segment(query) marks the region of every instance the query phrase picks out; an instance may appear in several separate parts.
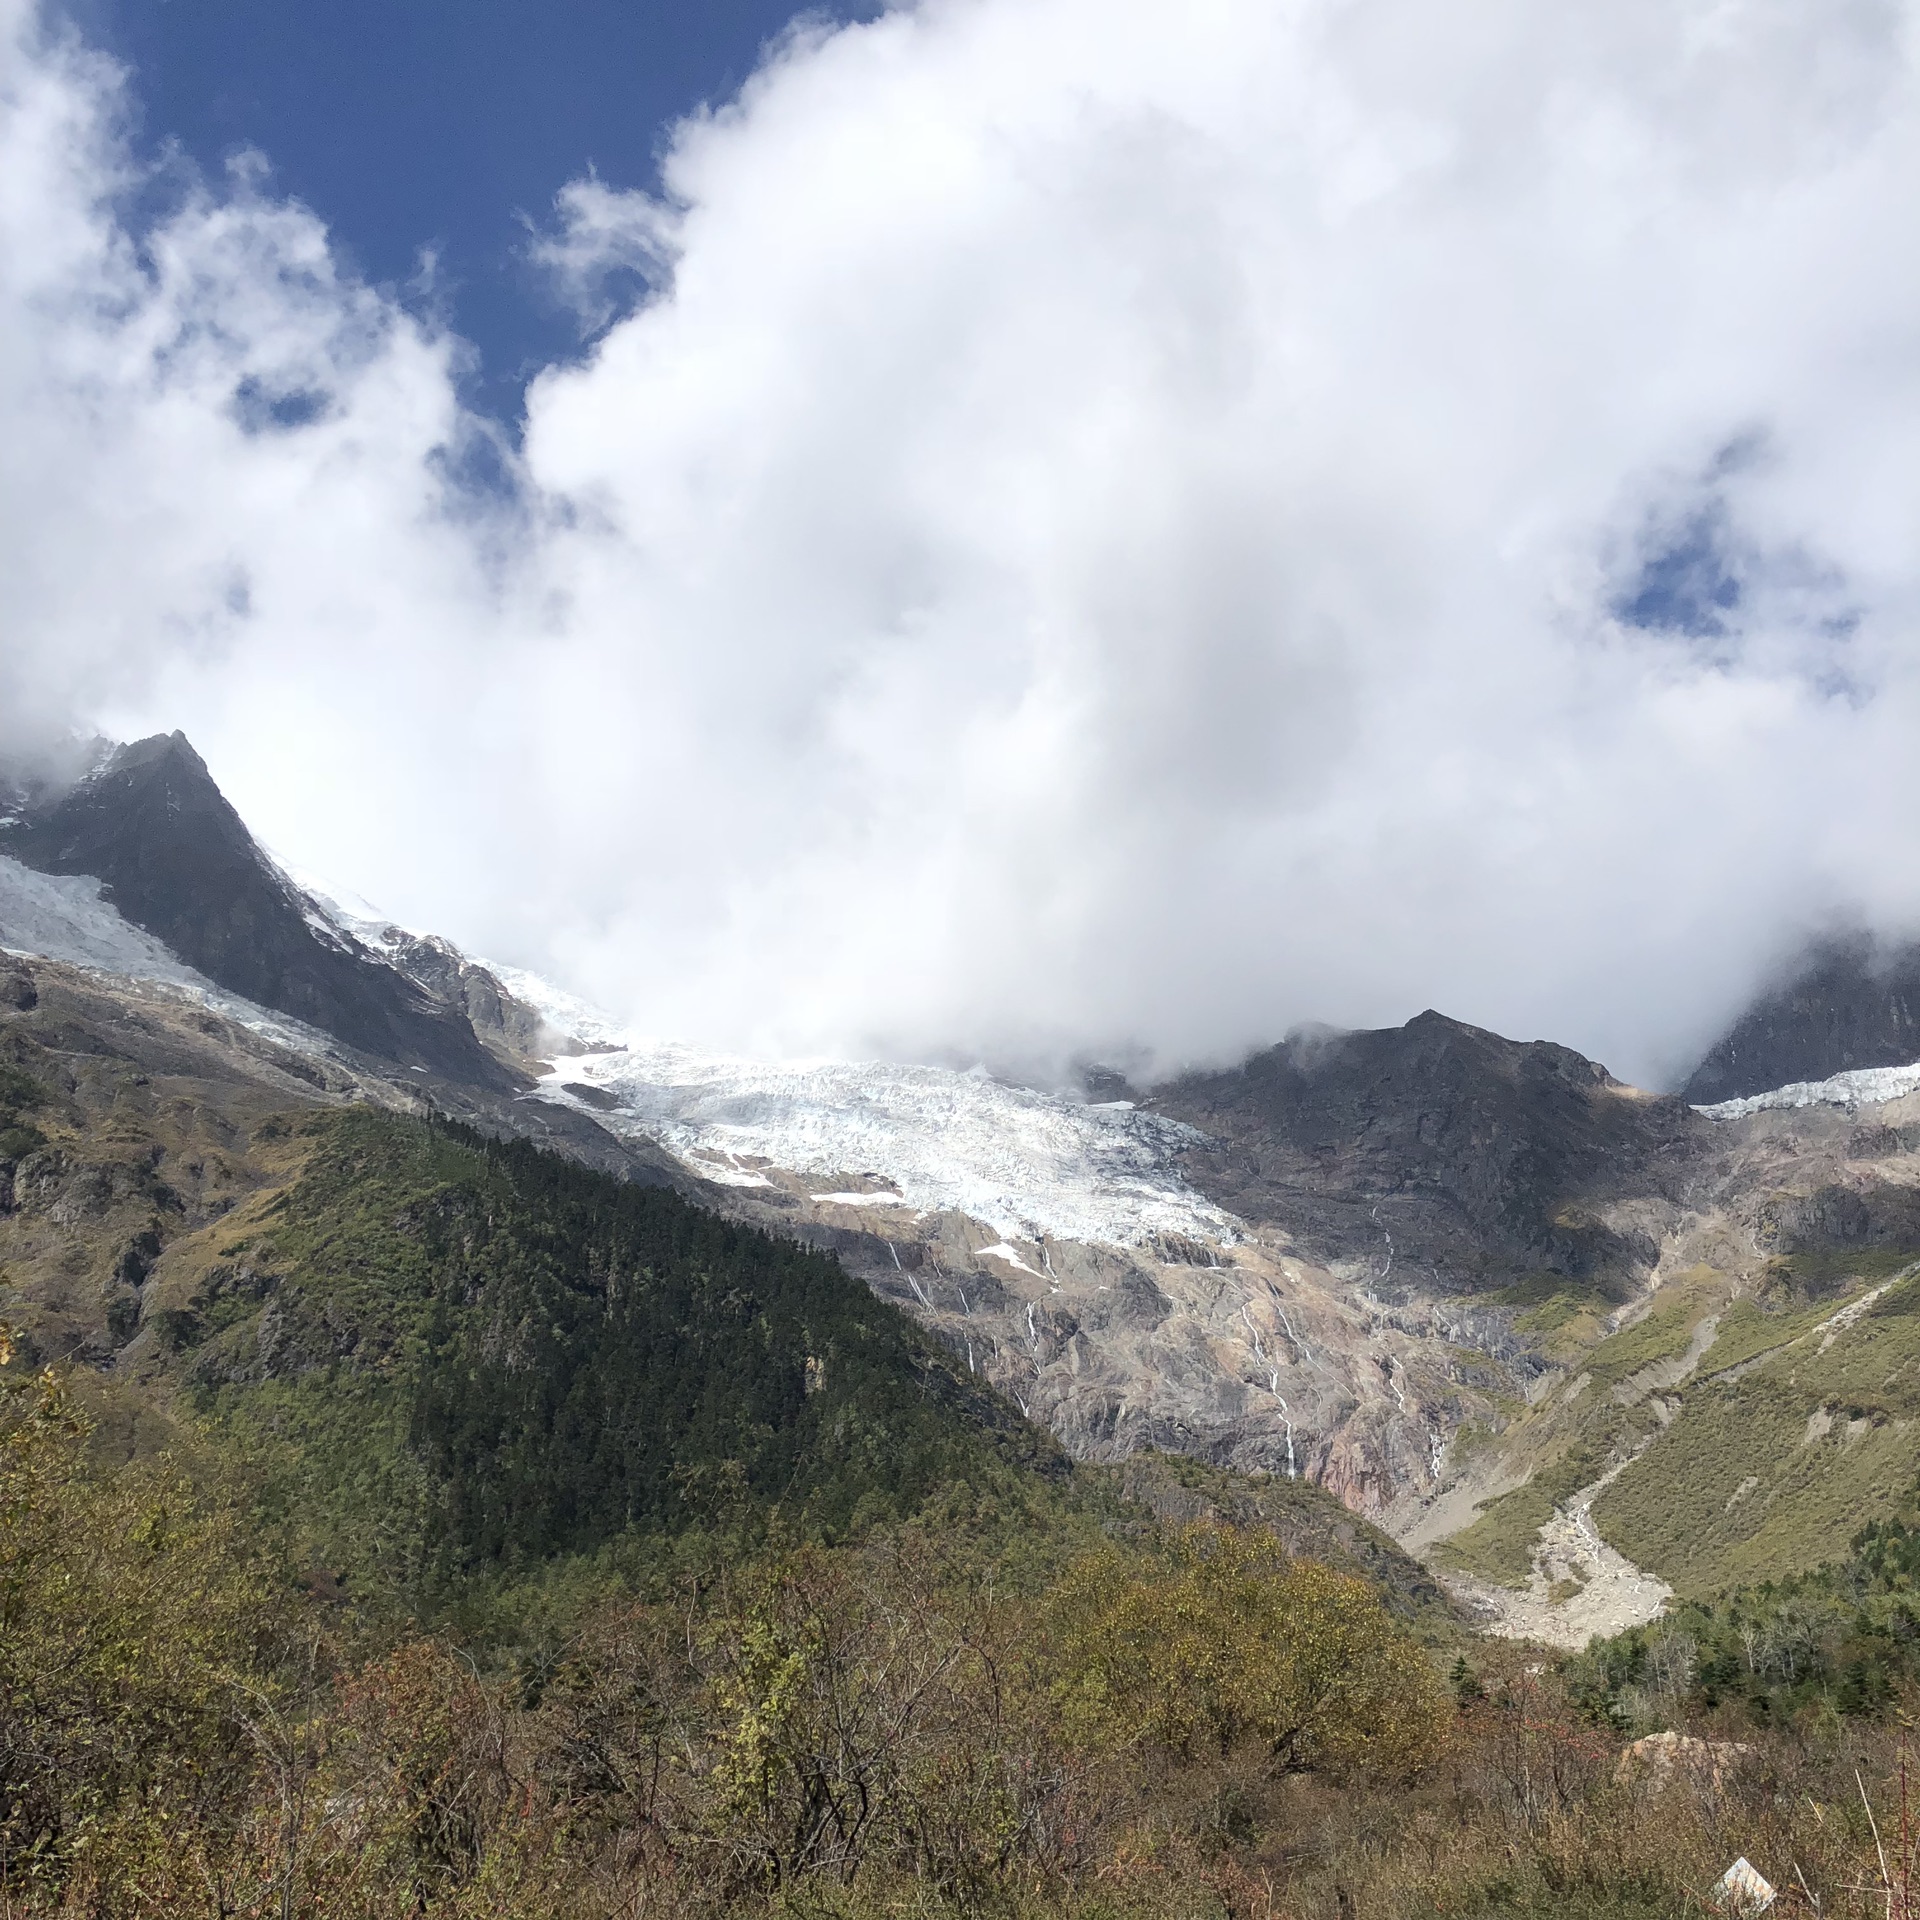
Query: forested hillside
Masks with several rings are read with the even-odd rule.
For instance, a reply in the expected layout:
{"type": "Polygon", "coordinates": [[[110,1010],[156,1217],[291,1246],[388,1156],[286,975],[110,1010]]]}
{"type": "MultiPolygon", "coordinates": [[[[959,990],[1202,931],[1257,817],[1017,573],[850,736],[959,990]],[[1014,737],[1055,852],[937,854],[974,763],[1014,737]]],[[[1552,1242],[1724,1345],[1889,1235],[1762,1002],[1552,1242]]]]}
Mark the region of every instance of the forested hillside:
{"type": "Polygon", "coordinates": [[[522,1913],[761,1911],[801,1894],[890,1901],[905,1889],[959,1911],[1088,1888],[1199,1782],[1409,1778],[1439,1751],[1447,1717],[1435,1659],[1464,1629],[1414,1563],[1321,1492],[1167,1463],[1075,1472],[1055,1444],[826,1255],[534,1149],[452,1124],[349,1105],[269,1106],[262,1084],[196,1079],[191,1043],[148,1032],[135,1059],[46,1024],[13,1033],[5,1091],[5,1280],[19,1321],[0,1355],[0,1875],[29,1912],[522,1913]]]}
{"type": "Polygon", "coordinates": [[[302,1121],[310,1149],[293,1183],[174,1251],[154,1337],[191,1404],[253,1459],[272,1463],[268,1489],[348,1574],[375,1572],[386,1542],[403,1535],[418,1606],[465,1580],[713,1525],[782,1525],[798,1536],[832,1540],[917,1512],[936,1487],[1006,1488],[1019,1473],[1065,1474],[1059,1450],[824,1255],[717,1218],[664,1189],[632,1186],[519,1142],[493,1142],[459,1126],[355,1110],[302,1121]]]}

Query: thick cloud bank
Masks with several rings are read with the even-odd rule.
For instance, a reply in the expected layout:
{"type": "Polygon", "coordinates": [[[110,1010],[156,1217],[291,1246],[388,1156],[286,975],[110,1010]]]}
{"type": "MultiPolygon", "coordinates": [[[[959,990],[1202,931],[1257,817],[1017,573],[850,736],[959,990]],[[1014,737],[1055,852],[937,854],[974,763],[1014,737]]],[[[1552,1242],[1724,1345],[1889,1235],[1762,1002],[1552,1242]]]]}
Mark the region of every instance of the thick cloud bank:
{"type": "Polygon", "coordinates": [[[581,182],[539,248],[590,319],[639,271],[650,297],[531,389],[523,450],[501,454],[455,400],[456,344],[339,270],[321,228],[256,169],[181,193],[157,230],[131,238],[116,73],[0,0],[0,561],[7,573],[0,727],[183,725],[281,851],[482,949],[552,971],[659,1030],[741,1046],[1041,1059],[1139,1045],[1160,1061],[1227,1053],[1305,1018],[1379,1024],[1431,1004],[1509,1032],[1565,1038],[1644,1078],[1679,1067],[1808,923],[1853,910],[1895,929],[1920,919],[1912,772],[1920,736],[1920,251],[1906,243],[1920,177],[1920,7],[1869,0],[1288,0],[939,0],[778,47],[738,102],[679,129],[662,203],[581,182]]]}

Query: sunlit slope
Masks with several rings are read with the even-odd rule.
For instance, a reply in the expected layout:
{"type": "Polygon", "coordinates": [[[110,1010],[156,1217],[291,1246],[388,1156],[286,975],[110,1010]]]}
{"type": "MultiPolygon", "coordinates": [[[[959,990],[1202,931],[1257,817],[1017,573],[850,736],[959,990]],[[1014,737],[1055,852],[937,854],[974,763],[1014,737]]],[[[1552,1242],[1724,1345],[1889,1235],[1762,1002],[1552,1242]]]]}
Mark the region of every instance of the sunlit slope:
{"type": "Polygon", "coordinates": [[[108,1455],[153,1451],[204,1415],[329,1576],[410,1604],[628,1537],[666,1539],[696,1528],[772,1522],[829,1539],[918,1509],[936,1487],[1021,1499],[1066,1469],[1052,1442],[830,1256],[709,1212],[672,1193],[442,1123],[351,1105],[311,1067],[191,1002],[97,985],[56,967],[0,964],[0,1310],[29,1362],[71,1363],[108,1455]]]}
{"type": "Polygon", "coordinates": [[[1890,1279],[1862,1274],[1841,1300],[1769,1314],[1750,1299],[1735,1303],[1681,1398],[1679,1414],[1598,1499],[1593,1514],[1609,1542],[1688,1596],[1780,1577],[1843,1557],[1854,1534],[1867,1522],[1891,1515],[1909,1494],[1920,1471],[1920,1263],[1908,1262],[1890,1279]]]}
{"type": "MultiPolygon", "coordinates": [[[[1776,1260],[1755,1288],[1703,1267],[1672,1278],[1639,1320],[1596,1340],[1601,1323],[1572,1295],[1547,1294],[1527,1315],[1555,1346],[1564,1373],[1468,1466],[1484,1490],[1469,1519],[1428,1550],[1435,1565],[1507,1589],[1541,1588],[1541,1569],[1555,1573],[1551,1541],[1586,1514],[1601,1540],[1684,1597],[1792,1576],[1843,1556],[1861,1527],[1904,1511],[1920,1478],[1920,1264],[1912,1251],[1866,1250],[1847,1256],[1776,1260]]],[[[1562,1568],[1562,1588],[1549,1596],[1561,1603],[1578,1583],[1578,1569],[1562,1568]]]]}
{"type": "Polygon", "coordinates": [[[817,1248],[564,1159],[353,1101],[359,1085],[176,993],[40,962],[0,962],[0,1309],[26,1362],[68,1364],[108,1462],[180,1447],[201,1415],[273,1515],[295,1531],[325,1583],[432,1611],[475,1578],[490,1588],[613,1548],[626,1563],[705,1536],[850,1537],[926,1502],[1056,1559],[1097,1533],[1214,1516],[1275,1531],[1290,1550],[1363,1574],[1424,1630],[1451,1631],[1458,1620],[1421,1566],[1320,1487],[1175,1460],[1076,1470],[966,1363],[817,1248]]]}
{"type": "Polygon", "coordinates": [[[1606,1333],[1608,1303],[1581,1289],[1561,1285],[1512,1290],[1520,1326],[1566,1371],[1500,1438],[1467,1434],[1468,1466],[1480,1465],[1489,1489],[1471,1522],[1434,1546],[1435,1564],[1502,1585],[1519,1587],[1529,1580],[1541,1528],[1567,1503],[1623,1459],[1648,1444],[1674,1410],[1670,1390],[1717,1334],[1733,1282],[1704,1267],[1671,1280],[1644,1316],[1615,1332],[1606,1333]],[[1471,1461],[1476,1440],[1493,1457],[1483,1464],[1471,1461]]]}

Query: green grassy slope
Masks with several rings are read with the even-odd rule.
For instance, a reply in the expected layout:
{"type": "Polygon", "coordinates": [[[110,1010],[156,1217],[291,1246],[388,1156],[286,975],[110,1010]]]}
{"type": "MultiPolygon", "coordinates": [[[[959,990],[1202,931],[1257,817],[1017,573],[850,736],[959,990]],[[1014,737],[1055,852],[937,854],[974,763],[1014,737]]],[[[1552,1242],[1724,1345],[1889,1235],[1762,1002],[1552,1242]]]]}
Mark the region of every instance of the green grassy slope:
{"type": "Polygon", "coordinates": [[[1610,1542],[1688,1595],[1704,1595],[1749,1582],[1774,1579],[1841,1558],[1861,1525],[1892,1515],[1920,1471],[1920,1273],[1907,1272],[1849,1325],[1832,1325],[1842,1300],[1778,1316],[1774,1346],[1754,1350],[1767,1330],[1764,1317],[1751,1309],[1730,1319],[1683,1398],[1680,1415],[1596,1502],[1595,1519],[1610,1542]]]}
{"type": "Polygon", "coordinates": [[[1524,1485],[1483,1505],[1472,1524],[1433,1547],[1432,1556],[1437,1565],[1500,1585],[1524,1587],[1529,1578],[1540,1529],[1552,1516],[1556,1506],[1598,1477],[1608,1464],[1610,1439],[1631,1434],[1624,1419],[1600,1422],[1600,1430],[1578,1434],[1545,1456],[1524,1485]]]}
{"type": "MultiPolygon", "coordinates": [[[[1557,1506],[1622,1462],[1629,1463],[1594,1502],[1593,1519],[1607,1542],[1690,1598],[1797,1575],[1842,1558],[1861,1527],[1893,1518],[1920,1475],[1920,1266],[1911,1250],[1869,1248],[1775,1259],[1757,1292],[1737,1294],[1729,1277],[1703,1268],[1674,1277],[1639,1320],[1599,1340],[1579,1337],[1585,1323],[1563,1312],[1565,1378],[1498,1439],[1500,1463],[1525,1482],[1485,1502],[1472,1523],[1430,1550],[1434,1564],[1516,1587],[1526,1584],[1540,1530],[1557,1506]]],[[[1558,1296],[1529,1304],[1530,1312],[1556,1312],[1558,1296]]]]}
{"type": "Polygon", "coordinates": [[[1526,1468],[1526,1483],[1484,1504],[1473,1523],[1433,1548],[1435,1563],[1499,1584],[1524,1586],[1528,1578],[1538,1534],[1558,1504],[1597,1479],[1613,1460],[1641,1445],[1659,1426],[1650,1399],[1649,1371],[1681,1362],[1702,1323],[1722,1305],[1728,1288],[1724,1277],[1702,1270],[1676,1277],[1644,1316],[1616,1333],[1593,1339],[1602,1324],[1589,1313],[1577,1317],[1561,1311],[1563,1295],[1547,1296],[1532,1312],[1555,1315],[1550,1327],[1568,1340],[1559,1356],[1572,1375],[1564,1386],[1526,1414],[1502,1439],[1502,1452],[1526,1468]]]}
{"type": "Polygon", "coordinates": [[[119,1367],[140,1326],[144,1292],[168,1248],[247,1208],[261,1190],[283,1186],[306,1149],[284,1117],[315,1090],[222,1021],[175,1004],[122,1006],[78,976],[43,968],[37,989],[21,970],[0,970],[0,1137],[0,1310],[29,1360],[76,1361],[94,1381],[119,1367]]]}

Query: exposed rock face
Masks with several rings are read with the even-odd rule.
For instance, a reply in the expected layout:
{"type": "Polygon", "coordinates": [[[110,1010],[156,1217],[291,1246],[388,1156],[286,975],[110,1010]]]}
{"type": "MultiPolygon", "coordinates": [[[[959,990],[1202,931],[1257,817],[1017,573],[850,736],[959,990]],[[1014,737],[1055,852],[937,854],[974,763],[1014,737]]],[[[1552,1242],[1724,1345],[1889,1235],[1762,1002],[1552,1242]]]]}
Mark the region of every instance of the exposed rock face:
{"type": "Polygon", "coordinates": [[[348,936],[315,928],[294,889],[267,860],[184,736],[176,732],[127,745],[59,801],[0,827],[0,852],[46,874],[92,876],[125,919],[155,937],[209,980],[264,1007],[292,1016],[368,1054],[498,1092],[524,1083],[481,1045],[464,1013],[432,996],[348,936]]]}
{"type": "Polygon", "coordinates": [[[1796,1082],[1817,1082],[1853,1069],[1904,1065],[1920,1060],[1920,942],[1882,953],[1864,936],[1816,946],[1794,977],[1756,1002],[1716,1044],[1686,1082],[1681,1098],[1702,1105],[1754,1095],[1796,1082]]]}
{"type": "MultiPolygon", "coordinates": [[[[1380,1512],[1407,1486],[1429,1487],[1447,1432],[1491,1408],[1471,1361],[1458,1365],[1453,1340],[1466,1335],[1465,1317],[1448,1305],[1421,1301],[1389,1312],[1324,1267],[1293,1257],[1265,1235],[1187,1252],[1149,1245],[1123,1247],[1044,1237],[1009,1240],[960,1213],[916,1215],[809,1197],[807,1185],[767,1167],[771,1191],[715,1190],[713,1202],[767,1227],[785,1229],[832,1250],[884,1298],[916,1317],[1083,1460],[1121,1461],[1146,1447],[1248,1471],[1314,1480],[1359,1512],[1380,1512]]],[[[1486,1337],[1505,1344],[1504,1316],[1492,1314],[1486,1337]]]]}
{"type": "Polygon", "coordinates": [[[1761,1249],[1785,1255],[1823,1254],[1920,1248],[1920,1190],[1902,1181],[1883,1181],[1855,1174],[1851,1180],[1830,1180],[1808,1190],[1768,1194],[1758,1202],[1753,1215],[1755,1241],[1761,1249]]]}
{"type": "Polygon", "coordinates": [[[386,959],[441,1004],[464,1015],[479,1039],[518,1073],[550,1037],[540,1016],[514,999],[488,969],[473,962],[451,943],[434,936],[420,936],[396,927],[386,929],[386,959]]]}
{"type": "MultiPolygon", "coordinates": [[[[1012,1217],[1043,1202],[1014,1132],[998,1142],[1010,1156],[997,1214],[928,1195],[923,1164],[886,1070],[845,1070],[852,1085],[826,1090],[795,1074],[770,1091],[753,1065],[685,1057],[647,1062],[617,1046],[542,1081],[545,1097],[585,1108],[622,1137],[667,1141],[714,1206],[831,1249],[879,1294],[919,1319],[1082,1459],[1121,1461],[1146,1447],[1321,1484],[1354,1509],[1435,1539],[1472,1519],[1480,1463],[1503,1457],[1497,1438],[1570,1364],[1553,1329],[1576,1321],[1588,1343],[1647,1310],[1666,1276],[1704,1266],[1749,1287],[1777,1256],[1902,1244],[1916,1215],[1899,1130],[1864,1131],[1838,1109],[1714,1122],[1677,1100],[1638,1093],[1567,1048],[1511,1042],[1430,1012],[1396,1030],[1295,1040],[1230,1073],[1187,1077],[1144,1101],[1169,1160],[1142,1159],[1135,1190],[1184,1182],[1186,1230],[1153,1227],[1153,1211],[1117,1209],[1102,1228],[1012,1217]],[[819,1143],[860,1102],[876,1123],[841,1130],[846,1161],[820,1160],[819,1143]],[[1560,1301],[1553,1321],[1531,1312],[1545,1298],[1560,1301]],[[1456,1459],[1453,1441],[1470,1429],[1479,1439],[1456,1459]]],[[[937,1148],[952,1152],[982,1117],[972,1092],[954,1084],[937,1148]]]]}
{"type": "Polygon", "coordinates": [[[1632,1202],[1666,1211],[1679,1198],[1711,1127],[1679,1102],[1620,1086],[1601,1066],[1557,1044],[1512,1042],[1429,1011],[1397,1029],[1295,1037],[1230,1072],[1190,1076],[1156,1091],[1149,1105],[1210,1135],[1214,1145],[1188,1156],[1187,1176],[1219,1204],[1252,1222],[1280,1227],[1309,1258],[1370,1268],[1372,1291],[1391,1299],[1415,1290],[1467,1291],[1546,1271],[1602,1284],[1622,1298],[1658,1257],[1657,1241],[1627,1211],[1632,1202]]]}
{"type": "Polygon", "coordinates": [[[1710,1741],[1666,1730],[1634,1741],[1621,1752],[1613,1778],[1618,1786],[1640,1785],[1649,1794],[1661,1794],[1672,1784],[1682,1784],[1699,1794],[1717,1794],[1725,1788],[1734,1774],[1753,1759],[1756,1749],[1745,1743],[1710,1741]]]}

